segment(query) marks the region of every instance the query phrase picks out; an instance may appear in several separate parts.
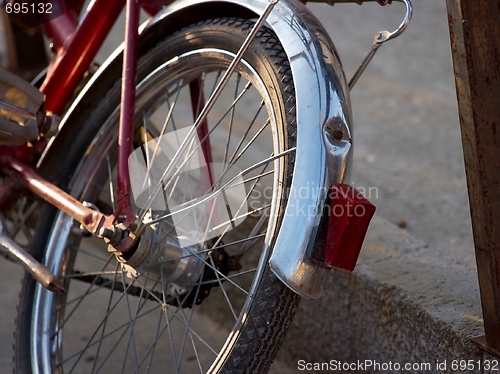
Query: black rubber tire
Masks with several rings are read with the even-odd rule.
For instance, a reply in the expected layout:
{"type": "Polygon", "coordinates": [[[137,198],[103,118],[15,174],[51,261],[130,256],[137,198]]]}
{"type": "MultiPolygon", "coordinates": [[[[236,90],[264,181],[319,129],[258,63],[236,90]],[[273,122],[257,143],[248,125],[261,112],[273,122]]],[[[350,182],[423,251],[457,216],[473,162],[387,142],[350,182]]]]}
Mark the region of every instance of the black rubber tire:
{"type": "MultiPolygon", "coordinates": [[[[217,372],[224,373],[266,373],[277,353],[300,300],[299,296],[286,287],[270,270],[267,259],[264,260],[265,265],[252,302],[237,339],[226,351],[217,372]]],[[[275,110],[283,127],[280,141],[284,150],[295,146],[296,138],[295,103],[294,87],[288,60],[276,36],[268,28],[263,28],[246,54],[244,58],[258,73],[267,86],[275,110]]],[[[163,62],[179,54],[198,47],[216,47],[236,53],[239,47],[253,25],[252,21],[230,18],[209,20],[193,25],[170,36],[139,59],[138,74],[138,83],[163,62]]],[[[84,155],[99,132],[103,124],[117,105],[120,91],[118,82],[95,102],[96,106],[81,114],[77,121],[72,124],[73,131],[64,130],[56,141],[58,151],[49,155],[45,160],[44,168],[48,170],[59,170],[55,183],[62,188],[71,192],[72,180],[84,155]]],[[[18,313],[14,363],[16,373],[31,373],[31,324],[34,310],[33,299],[37,285],[29,275],[24,278],[18,313]]],[[[51,207],[47,207],[37,230],[32,255],[41,260],[45,259],[47,242],[50,237],[57,211],[51,207]]],[[[294,153],[285,156],[285,164],[284,191],[291,184],[294,161],[294,153]]],[[[282,208],[286,203],[287,195],[283,194],[281,204],[282,208]]],[[[282,219],[283,208],[277,218],[278,226],[282,219]]]]}

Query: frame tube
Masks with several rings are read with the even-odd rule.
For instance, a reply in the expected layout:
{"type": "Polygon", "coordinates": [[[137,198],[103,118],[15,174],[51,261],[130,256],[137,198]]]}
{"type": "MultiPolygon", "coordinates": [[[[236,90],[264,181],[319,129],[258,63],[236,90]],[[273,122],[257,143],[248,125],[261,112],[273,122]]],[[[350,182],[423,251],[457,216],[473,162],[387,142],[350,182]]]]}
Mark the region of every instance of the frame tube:
{"type": "MultiPolygon", "coordinates": [[[[86,16],[76,30],[72,39],[66,41],[65,45],[58,55],[54,64],[40,90],[46,95],[46,110],[57,115],[61,115],[63,110],[82,78],[119,15],[125,4],[125,0],[97,0],[89,11],[86,16]]],[[[58,24],[58,17],[53,22],[52,27],[56,28],[58,24]]]]}
{"type": "Polygon", "coordinates": [[[135,221],[135,217],[131,211],[130,206],[130,195],[131,187],[128,160],[133,148],[133,137],[135,106],[136,80],[137,66],[137,51],[139,16],[139,8],[136,0],[127,0],[126,13],[125,44],[122,78],[120,117],[117,180],[117,199],[119,203],[117,210],[124,210],[126,218],[125,223],[129,224],[135,221]]]}
{"type": "Polygon", "coordinates": [[[3,170],[12,177],[19,181],[31,191],[73,218],[83,225],[88,230],[96,236],[100,236],[99,231],[101,227],[105,227],[111,225],[115,218],[114,216],[107,216],[82,204],[82,203],[56,186],[45,180],[30,167],[23,164],[13,158],[9,158],[3,162],[3,170]]]}

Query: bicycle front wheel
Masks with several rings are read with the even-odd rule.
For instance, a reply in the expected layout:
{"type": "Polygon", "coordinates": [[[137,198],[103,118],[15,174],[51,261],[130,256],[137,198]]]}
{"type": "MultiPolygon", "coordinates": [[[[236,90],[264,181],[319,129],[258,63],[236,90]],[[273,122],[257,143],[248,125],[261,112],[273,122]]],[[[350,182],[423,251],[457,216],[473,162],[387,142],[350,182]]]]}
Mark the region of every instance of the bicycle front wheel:
{"type": "MultiPolygon", "coordinates": [[[[87,235],[73,219],[50,208],[37,232],[34,253],[65,282],[68,293],[62,296],[49,293],[27,277],[24,282],[17,329],[16,363],[18,372],[27,373],[36,367],[39,372],[90,373],[144,372],[203,373],[210,372],[267,373],[300,299],[274,276],[269,268],[268,260],[279,232],[292,175],[296,132],[294,87],[287,58],[275,35],[265,27],[261,30],[206,119],[193,131],[193,122],[234,57],[252,25],[250,21],[228,18],[211,20],[193,25],[171,36],[139,58],[133,154],[129,161],[133,194],[132,209],[141,218],[146,231],[133,253],[121,256],[108,252],[104,241],[87,235]],[[171,168],[171,179],[161,179],[165,168],[171,168]],[[156,196],[152,192],[159,183],[162,187],[156,196]],[[174,155],[184,149],[181,159],[174,155]]],[[[107,214],[113,213],[120,202],[116,200],[117,127],[119,119],[120,89],[118,83],[96,100],[96,105],[74,125],[82,131],[65,140],[71,144],[71,154],[54,156],[52,162],[62,168],[59,183],[74,196],[107,214]]]]}

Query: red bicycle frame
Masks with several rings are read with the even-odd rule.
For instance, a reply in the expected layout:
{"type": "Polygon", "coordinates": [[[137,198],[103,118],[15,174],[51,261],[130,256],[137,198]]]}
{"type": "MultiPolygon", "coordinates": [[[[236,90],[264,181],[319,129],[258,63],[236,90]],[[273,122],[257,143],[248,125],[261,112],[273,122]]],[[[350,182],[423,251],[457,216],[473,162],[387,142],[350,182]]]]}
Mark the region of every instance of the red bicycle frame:
{"type": "MultiPolygon", "coordinates": [[[[124,225],[129,228],[137,219],[130,209],[130,179],[128,167],[128,159],[133,147],[132,141],[133,137],[135,97],[135,85],[137,65],[137,52],[139,17],[140,6],[153,16],[165,5],[172,4],[173,0],[95,0],[81,22],[77,22],[77,12],[69,11],[43,25],[44,32],[53,42],[57,55],[40,90],[46,95],[46,111],[61,116],[64,107],[68,104],[71,97],[124,7],[126,6],[126,17],[125,40],[122,80],[120,121],[118,141],[117,199],[119,203],[113,216],[107,216],[89,209],[66,193],[43,179],[34,172],[32,168],[19,161],[29,159],[29,148],[16,148],[15,156],[4,157],[4,171],[13,176],[32,191],[80,222],[93,234],[101,237],[101,229],[110,226],[121,213],[125,215],[124,225]]],[[[203,99],[198,93],[199,87],[195,81],[190,87],[195,93],[191,96],[203,99]]],[[[206,121],[199,129],[200,137],[207,133],[206,121]]],[[[193,108],[203,107],[204,103],[197,99],[193,103],[193,108]]],[[[81,9],[84,0],[79,0],[76,9],[81,9]]],[[[206,153],[210,152],[206,147],[202,150],[206,153]]]]}

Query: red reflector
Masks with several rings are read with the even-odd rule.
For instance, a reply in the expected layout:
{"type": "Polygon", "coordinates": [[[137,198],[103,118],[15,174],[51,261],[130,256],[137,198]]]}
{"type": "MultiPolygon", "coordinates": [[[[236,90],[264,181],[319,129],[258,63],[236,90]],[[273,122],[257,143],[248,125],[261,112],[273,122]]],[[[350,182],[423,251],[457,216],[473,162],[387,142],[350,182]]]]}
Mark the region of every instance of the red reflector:
{"type": "Polygon", "coordinates": [[[336,184],[331,187],[330,196],[328,228],[324,262],[329,267],[334,267],[352,271],[356,264],[369,223],[375,211],[375,206],[369,202],[366,198],[353,187],[346,184],[336,184]]]}

